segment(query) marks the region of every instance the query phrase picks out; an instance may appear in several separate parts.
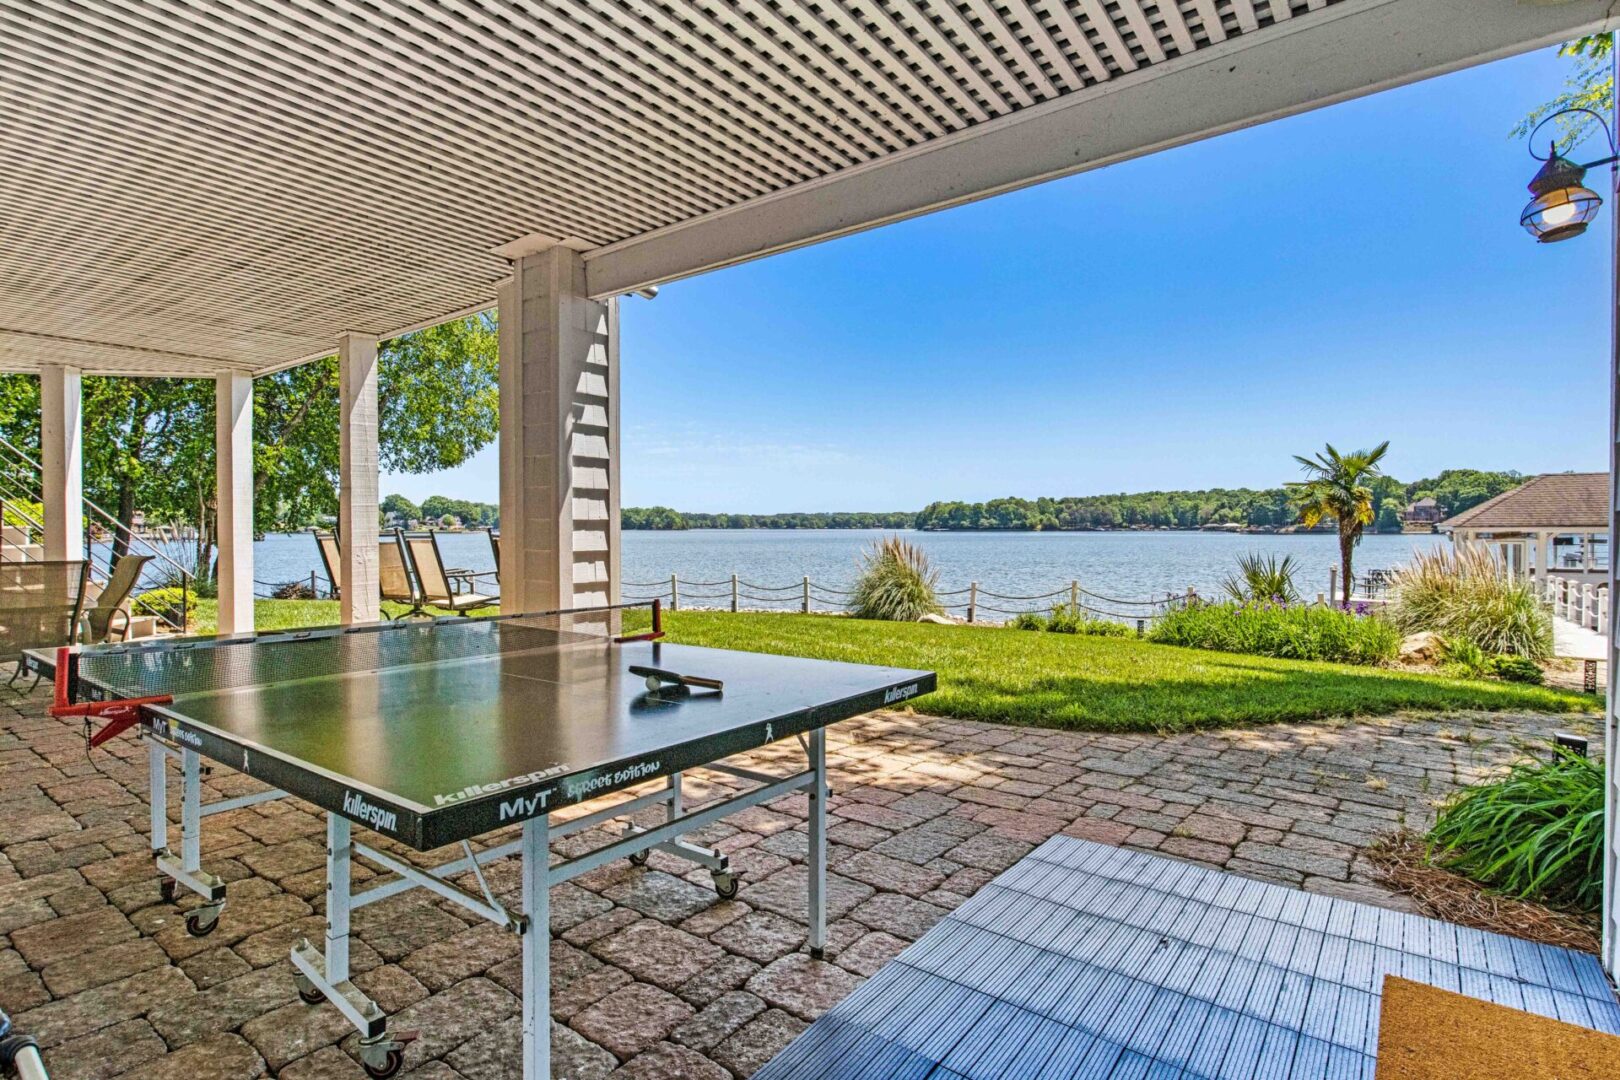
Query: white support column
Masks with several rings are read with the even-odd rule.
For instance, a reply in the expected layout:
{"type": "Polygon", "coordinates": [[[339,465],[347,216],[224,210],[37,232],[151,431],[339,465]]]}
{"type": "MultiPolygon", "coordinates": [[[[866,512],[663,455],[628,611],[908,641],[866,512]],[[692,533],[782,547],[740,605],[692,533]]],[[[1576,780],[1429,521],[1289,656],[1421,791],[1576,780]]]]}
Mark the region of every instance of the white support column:
{"type": "Polygon", "coordinates": [[[253,383],[251,375],[232,372],[216,377],[216,480],[219,563],[218,630],[221,634],[249,633],[254,629],[253,600],[253,383]]]}
{"type": "Polygon", "coordinates": [[[616,602],[619,590],[618,340],[616,301],[593,301],[585,295],[585,269],[578,252],[559,246],[513,259],[513,277],[499,291],[501,442],[502,608],[510,613],[616,602]]]}
{"type": "Polygon", "coordinates": [[[84,538],[82,474],[82,423],[81,374],[78,369],[48,364],[41,369],[41,436],[43,519],[43,557],[49,561],[77,560],[85,558],[84,538]]]}
{"type": "MultiPolygon", "coordinates": [[[[1620,697],[1615,686],[1620,672],[1620,643],[1612,620],[1606,639],[1606,696],[1604,734],[1605,804],[1605,846],[1602,859],[1603,871],[1600,950],[1602,964],[1612,980],[1620,976],[1620,762],[1620,697]]],[[[1606,578],[1611,606],[1620,590],[1620,564],[1615,545],[1620,542],[1620,213],[1609,213],[1611,350],[1609,358],[1610,394],[1609,438],[1609,554],[1606,578]]],[[[1611,49],[1610,76],[1620,75],[1620,49],[1611,49]]],[[[1620,178],[1620,162],[1610,166],[1609,191],[1613,193],[1620,178]]],[[[1620,112],[1611,106],[1610,131],[1620,120],[1620,112]]],[[[1610,44],[1620,45],[1620,34],[1610,44]]]]}
{"type": "Polygon", "coordinates": [[[341,336],[339,351],[340,383],[340,477],[339,481],[340,611],[343,625],[376,621],[381,618],[379,575],[379,499],[377,337],[351,333],[341,336]]]}

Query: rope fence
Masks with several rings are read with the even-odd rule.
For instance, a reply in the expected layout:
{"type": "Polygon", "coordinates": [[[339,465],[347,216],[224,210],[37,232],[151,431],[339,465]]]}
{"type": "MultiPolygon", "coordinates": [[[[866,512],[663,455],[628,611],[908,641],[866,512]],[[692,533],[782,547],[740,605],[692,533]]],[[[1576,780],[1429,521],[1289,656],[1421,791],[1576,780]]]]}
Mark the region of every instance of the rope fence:
{"type": "MultiPolygon", "coordinates": [[[[849,611],[854,590],[814,582],[808,575],[796,583],[769,585],[748,581],[736,575],[715,581],[681,579],[677,573],[652,581],[622,583],[625,601],[661,600],[677,611],[684,604],[706,609],[753,610],[794,610],[804,613],[849,611]]],[[[1138,599],[1122,598],[1083,589],[1079,580],[1071,580],[1066,586],[1033,594],[1001,594],[973,582],[963,587],[936,591],[942,608],[972,623],[985,614],[1014,617],[1061,609],[1093,617],[1142,626],[1197,597],[1191,586],[1183,593],[1138,599]]]]}

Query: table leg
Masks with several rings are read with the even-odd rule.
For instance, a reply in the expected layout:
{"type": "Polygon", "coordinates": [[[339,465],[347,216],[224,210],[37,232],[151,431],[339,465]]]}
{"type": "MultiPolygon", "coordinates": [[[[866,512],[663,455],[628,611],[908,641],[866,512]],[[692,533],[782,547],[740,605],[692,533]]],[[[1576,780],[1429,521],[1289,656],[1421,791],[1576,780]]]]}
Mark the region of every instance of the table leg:
{"type": "Polygon", "coordinates": [[[349,820],[335,813],[328,813],[326,849],[328,866],[327,881],[327,912],[324,956],[326,977],[332,985],[349,981],[349,947],[351,912],[351,885],[352,877],[351,824],[349,820]]]}
{"type": "Polygon", "coordinates": [[[808,851],[808,912],[810,953],[813,958],[822,959],[826,942],[825,866],[826,862],[826,814],[827,792],[825,754],[825,728],[819,728],[810,732],[808,742],[810,765],[815,777],[809,794],[808,851]]]}
{"type": "Polygon", "coordinates": [[[200,869],[200,832],[201,828],[200,759],[197,753],[189,749],[181,748],[182,791],[181,832],[181,869],[188,874],[196,875],[200,869]]]}
{"type": "Polygon", "coordinates": [[[167,790],[166,753],[164,747],[154,739],[147,738],[149,781],[150,825],[150,846],[154,857],[168,851],[167,790]]]}
{"type": "Polygon", "coordinates": [[[550,1056],[549,873],[549,817],[542,815],[524,822],[522,840],[522,899],[527,920],[522,939],[522,1048],[524,1080],[551,1080],[550,1056]]]}

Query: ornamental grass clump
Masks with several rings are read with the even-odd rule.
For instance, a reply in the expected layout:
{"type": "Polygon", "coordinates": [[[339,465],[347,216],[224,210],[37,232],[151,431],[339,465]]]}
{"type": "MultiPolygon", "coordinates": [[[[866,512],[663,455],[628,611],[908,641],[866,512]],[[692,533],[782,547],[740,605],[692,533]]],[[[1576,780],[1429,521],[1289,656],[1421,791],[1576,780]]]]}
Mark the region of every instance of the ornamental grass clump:
{"type": "Polygon", "coordinates": [[[933,568],[923,550],[898,537],[886,537],[876,542],[863,557],[862,568],[851,597],[852,614],[859,618],[892,621],[914,622],[926,615],[943,613],[943,609],[937,598],[938,571],[933,568]]]}
{"type": "Polygon", "coordinates": [[[1551,761],[1526,759],[1514,765],[1505,777],[1460,791],[1441,811],[1428,837],[1433,862],[1517,898],[1595,911],[1601,903],[1604,824],[1604,770],[1599,763],[1559,747],[1551,761]]]}
{"type": "Polygon", "coordinates": [[[1448,638],[1469,641],[1489,655],[1511,654],[1538,661],[1549,659],[1553,651],[1552,618],[1529,581],[1509,576],[1489,552],[1469,545],[1452,551],[1415,552],[1410,563],[1396,572],[1391,589],[1390,619],[1405,633],[1431,631],[1448,638]]]}
{"type": "Polygon", "coordinates": [[[1279,562],[1275,555],[1268,556],[1252,553],[1239,557],[1239,572],[1224,579],[1221,587],[1233,601],[1242,602],[1273,600],[1286,603],[1296,603],[1300,598],[1294,578],[1297,567],[1293,555],[1284,556],[1279,562]]]}
{"type": "Polygon", "coordinates": [[[1401,638],[1397,629],[1381,618],[1332,607],[1296,605],[1270,602],[1191,603],[1171,610],[1156,622],[1149,637],[1157,643],[1286,659],[1330,661],[1371,666],[1392,661],[1398,653],[1401,638]]]}

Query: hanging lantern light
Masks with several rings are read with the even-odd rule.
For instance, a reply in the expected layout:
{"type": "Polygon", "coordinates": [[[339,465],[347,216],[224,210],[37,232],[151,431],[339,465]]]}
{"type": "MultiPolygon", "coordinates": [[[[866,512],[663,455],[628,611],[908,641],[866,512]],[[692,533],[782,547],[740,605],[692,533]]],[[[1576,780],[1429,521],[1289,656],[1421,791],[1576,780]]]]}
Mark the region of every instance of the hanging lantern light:
{"type": "Polygon", "coordinates": [[[1597,214],[1603,201],[1597,193],[1584,186],[1586,168],[1558,154],[1554,143],[1548,157],[1527,188],[1534,197],[1521,213],[1520,224],[1541,243],[1553,243],[1580,235],[1597,214]]]}

